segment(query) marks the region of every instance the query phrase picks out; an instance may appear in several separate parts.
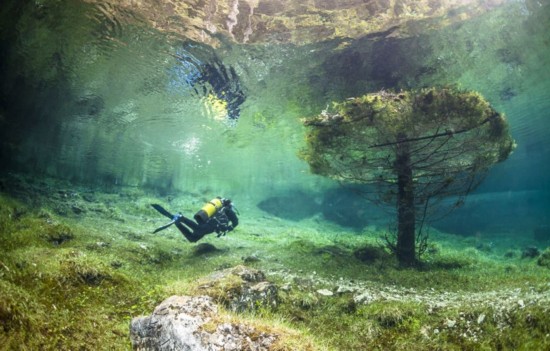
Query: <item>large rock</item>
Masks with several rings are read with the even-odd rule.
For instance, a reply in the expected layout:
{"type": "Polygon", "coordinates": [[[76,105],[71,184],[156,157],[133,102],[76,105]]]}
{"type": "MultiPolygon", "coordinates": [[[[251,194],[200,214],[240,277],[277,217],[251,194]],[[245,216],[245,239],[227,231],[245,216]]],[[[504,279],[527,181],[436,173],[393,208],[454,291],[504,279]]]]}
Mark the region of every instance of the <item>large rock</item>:
{"type": "Polygon", "coordinates": [[[211,298],[206,296],[191,297],[187,296],[172,296],[157,306],[151,316],[134,318],[131,322],[130,329],[130,334],[133,350],[146,351],[150,350],[161,351],[165,350],[208,351],[222,350],[227,351],[248,350],[267,351],[277,339],[278,335],[261,332],[248,325],[225,322],[218,314],[218,308],[213,302],[211,298]]]}

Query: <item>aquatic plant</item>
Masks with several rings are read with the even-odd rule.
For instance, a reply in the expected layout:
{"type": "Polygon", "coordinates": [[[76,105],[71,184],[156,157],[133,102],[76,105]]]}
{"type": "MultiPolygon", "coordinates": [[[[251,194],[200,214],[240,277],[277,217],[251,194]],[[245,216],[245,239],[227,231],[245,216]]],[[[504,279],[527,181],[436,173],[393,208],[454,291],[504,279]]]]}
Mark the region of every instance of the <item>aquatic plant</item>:
{"type": "Polygon", "coordinates": [[[515,147],[515,143],[508,131],[508,125],[504,115],[495,111],[483,97],[475,92],[462,91],[452,88],[431,88],[416,91],[398,92],[382,91],[333,104],[333,111],[324,110],[320,115],[302,121],[309,130],[306,138],[307,146],[300,155],[309,163],[311,172],[345,182],[376,184],[375,188],[368,196],[378,204],[395,206],[397,221],[396,237],[386,236],[387,242],[403,267],[417,265],[419,256],[427,247],[426,220],[442,215],[446,212],[441,200],[447,197],[456,196],[451,208],[462,205],[465,196],[480,183],[491,166],[506,159],[515,147]]]}
{"type": "MultiPolygon", "coordinates": [[[[83,200],[79,194],[90,194],[89,190],[45,180],[18,187],[16,194],[27,194],[25,202],[0,194],[0,323],[0,350],[129,350],[128,326],[131,319],[142,314],[149,315],[160,302],[173,295],[209,295],[219,303],[219,313],[202,328],[210,332],[220,325],[244,325],[262,333],[280,335],[270,350],[455,350],[502,349],[549,350],[549,286],[550,270],[539,266],[534,259],[522,259],[518,250],[516,257],[508,258],[476,250],[476,241],[433,231],[430,248],[423,257],[426,270],[396,268],[394,258],[378,246],[379,231],[373,230],[359,235],[323,226],[322,232],[308,222],[304,225],[259,217],[253,218],[234,235],[219,240],[212,238],[219,251],[197,255],[192,245],[185,244],[179,233],[168,230],[154,236],[148,232],[163,222],[149,206],[152,200],[149,194],[134,188],[119,188],[117,192],[93,192],[94,200],[83,200]],[[244,312],[235,312],[228,297],[243,295],[243,278],[272,284],[278,288],[277,306],[254,301],[244,312]],[[54,196],[60,188],[70,191],[78,206],[87,209],[81,214],[59,215],[52,210],[68,200],[63,196],[54,196]],[[242,267],[242,258],[253,254],[261,258],[253,264],[260,273],[242,267]],[[68,233],[72,233],[72,239],[61,242],[53,239],[68,233]],[[108,211],[96,211],[101,203],[109,203],[108,211]],[[158,222],[147,223],[147,216],[158,222]]],[[[502,254],[507,247],[504,235],[493,250],[502,254]]],[[[189,197],[170,200],[173,205],[190,202],[189,197]]],[[[15,189],[13,181],[6,181],[6,189],[15,189]]],[[[513,236],[515,245],[520,240],[532,240],[513,236]]]]}

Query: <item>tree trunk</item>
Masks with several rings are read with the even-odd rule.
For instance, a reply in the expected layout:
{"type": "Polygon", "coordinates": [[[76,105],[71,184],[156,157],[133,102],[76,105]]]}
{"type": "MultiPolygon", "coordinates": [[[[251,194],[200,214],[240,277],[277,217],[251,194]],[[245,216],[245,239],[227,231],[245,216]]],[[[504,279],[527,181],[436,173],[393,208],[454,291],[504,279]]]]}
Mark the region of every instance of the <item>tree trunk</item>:
{"type": "MultiPolygon", "coordinates": [[[[396,255],[401,266],[413,266],[417,264],[415,249],[415,216],[414,193],[413,175],[410,158],[410,152],[408,142],[397,144],[397,154],[395,168],[397,174],[398,182],[397,210],[398,218],[398,228],[396,248],[396,255]]],[[[400,135],[399,139],[403,140],[404,136],[400,135]]]]}

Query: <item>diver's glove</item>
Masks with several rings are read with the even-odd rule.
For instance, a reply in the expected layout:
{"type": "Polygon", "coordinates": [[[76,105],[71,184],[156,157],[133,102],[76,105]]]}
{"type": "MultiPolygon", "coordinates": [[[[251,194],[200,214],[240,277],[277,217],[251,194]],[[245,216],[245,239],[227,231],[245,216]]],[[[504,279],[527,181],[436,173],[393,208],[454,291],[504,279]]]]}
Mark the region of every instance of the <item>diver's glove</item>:
{"type": "Polygon", "coordinates": [[[229,225],[223,230],[217,231],[217,237],[225,236],[228,232],[232,231],[235,228],[231,225],[229,225]]]}

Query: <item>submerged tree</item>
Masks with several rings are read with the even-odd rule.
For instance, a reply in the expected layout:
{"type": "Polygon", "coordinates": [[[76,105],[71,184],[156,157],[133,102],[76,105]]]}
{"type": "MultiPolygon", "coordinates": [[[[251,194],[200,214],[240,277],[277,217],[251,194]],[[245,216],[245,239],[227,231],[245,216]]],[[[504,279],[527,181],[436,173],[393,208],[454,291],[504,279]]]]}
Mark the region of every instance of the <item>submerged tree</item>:
{"type": "Polygon", "coordinates": [[[333,105],[333,112],[324,111],[318,116],[304,120],[304,124],[309,128],[306,148],[301,155],[309,164],[312,172],[346,182],[376,184],[370,198],[380,203],[395,206],[397,221],[396,239],[386,238],[401,265],[408,266],[415,265],[426,246],[427,237],[423,229],[426,218],[442,209],[441,199],[451,196],[457,196],[454,206],[460,205],[464,197],[480,183],[487,171],[493,164],[505,160],[516,146],[508,131],[508,125],[504,116],[493,109],[478,93],[461,91],[449,88],[432,89],[395,93],[385,91],[347,100],[333,105]]]}

